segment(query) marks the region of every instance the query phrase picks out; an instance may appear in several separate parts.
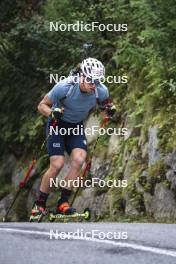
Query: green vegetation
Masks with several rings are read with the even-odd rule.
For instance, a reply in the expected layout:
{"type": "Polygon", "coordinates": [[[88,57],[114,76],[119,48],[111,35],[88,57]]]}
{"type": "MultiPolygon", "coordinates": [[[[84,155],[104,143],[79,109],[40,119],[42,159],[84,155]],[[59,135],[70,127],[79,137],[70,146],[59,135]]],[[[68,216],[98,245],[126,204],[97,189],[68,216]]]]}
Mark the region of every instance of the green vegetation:
{"type": "MultiPolygon", "coordinates": [[[[0,146],[1,158],[8,153],[12,153],[21,158],[27,157],[39,152],[39,148],[45,137],[44,127],[46,119],[37,113],[37,105],[42,97],[52,88],[53,84],[49,84],[49,73],[56,73],[67,76],[70,71],[83,57],[82,44],[88,41],[93,42],[92,56],[102,60],[106,67],[106,74],[118,76],[128,75],[128,84],[109,84],[110,94],[118,108],[120,115],[117,126],[124,125],[125,117],[129,118],[131,127],[136,129],[137,134],[125,141],[120,141],[120,147],[112,161],[114,169],[114,178],[122,177],[125,168],[124,161],[124,153],[134,153],[130,162],[130,177],[128,189],[130,196],[135,208],[140,211],[143,204],[143,194],[136,187],[135,183],[139,181],[145,190],[152,193],[154,184],[163,181],[169,186],[163,174],[164,169],[162,161],[147,169],[147,160],[141,158],[140,141],[144,143],[148,141],[148,128],[154,125],[158,127],[159,147],[163,154],[170,152],[176,147],[176,82],[175,78],[176,70],[176,51],[175,47],[176,39],[176,6],[174,0],[163,1],[159,0],[152,1],[148,0],[113,0],[109,2],[104,0],[92,1],[75,1],[67,0],[59,1],[55,0],[47,1],[12,1],[6,0],[0,4],[1,11],[0,22],[0,78],[1,82],[0,103],[1,107],[0,118],[0,146]],[[105,24],[110,23],[114,24],[123,23],[128,24],[128,32],[109,32],[105,31],[85,32],[75,32],[69,31],[49,32],[49,21],[60,21],[64,23],[73,23],[79,20],[87,23],[95,21],[105,24]],[[140,176],[143,170],[148,171],[149,179],[142,182],[140,176]]],[[[106,153],[109,137],[101,137],[96,153],[106,158],[106,153]]],[[[7,185],[0,195],[3,196],[9,192],[7,185]]],[[[46,167],[46,160],[41,166],[40,172],[46,167]]]]}

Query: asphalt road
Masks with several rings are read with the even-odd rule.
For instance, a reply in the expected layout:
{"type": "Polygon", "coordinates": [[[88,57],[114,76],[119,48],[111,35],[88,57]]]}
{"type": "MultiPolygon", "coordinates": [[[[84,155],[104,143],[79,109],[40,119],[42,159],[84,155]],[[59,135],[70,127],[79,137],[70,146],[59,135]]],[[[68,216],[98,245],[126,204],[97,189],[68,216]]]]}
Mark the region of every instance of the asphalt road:
{"type": "Polygon", "coordinates": [[[141,224],[107,223],[21,223],[0,223],[0,263],[5,264],[45,264],[43,263],[52,264],[56,263],[67,264],[73,263],[78,264],[82,263],[95,264],[109,264],[113,263],[126,264],[176,264],[176,225],[172,224],[141,224]]]}

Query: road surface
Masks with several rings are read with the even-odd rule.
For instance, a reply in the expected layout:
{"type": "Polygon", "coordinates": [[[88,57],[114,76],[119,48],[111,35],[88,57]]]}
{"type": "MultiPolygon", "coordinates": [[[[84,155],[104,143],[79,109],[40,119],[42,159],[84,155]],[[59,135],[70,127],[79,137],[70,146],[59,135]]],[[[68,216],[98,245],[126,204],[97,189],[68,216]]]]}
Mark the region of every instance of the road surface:
{"type": "Polygon", "coordinates": [[[109,264],[113,263],[126,264],[176,264],[176,224],[156,224],[122,223],[0,223],[0,263],[5,264],[43,264],[45,263],[52,264],[56,263],[67,264],[73,263],[78,264],[88,263],[89,264],[109,264]]]}

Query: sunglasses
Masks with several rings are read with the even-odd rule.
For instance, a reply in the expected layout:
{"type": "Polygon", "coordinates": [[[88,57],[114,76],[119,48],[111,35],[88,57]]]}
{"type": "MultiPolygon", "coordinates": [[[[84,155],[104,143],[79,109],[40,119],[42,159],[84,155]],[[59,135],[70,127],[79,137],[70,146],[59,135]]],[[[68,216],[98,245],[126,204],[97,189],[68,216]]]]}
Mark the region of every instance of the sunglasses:
{"type": "Polygon", "coordinates": [[[90,85],[95,85],[93,84],[97,85],[100,84],[99,80],[94,80],[88,77],[85,77],[86,84],[87,83],[90,85]]]}

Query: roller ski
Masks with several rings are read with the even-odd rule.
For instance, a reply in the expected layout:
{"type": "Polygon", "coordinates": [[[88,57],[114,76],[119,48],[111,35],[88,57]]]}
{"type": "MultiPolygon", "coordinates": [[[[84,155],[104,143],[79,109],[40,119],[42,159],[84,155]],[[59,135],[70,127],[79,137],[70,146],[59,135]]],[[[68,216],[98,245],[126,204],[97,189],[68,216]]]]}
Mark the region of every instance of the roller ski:
{"type": "Polygon", "coordinates": [[[81,213],[76,212],[76,209],[70,206],[68,202],[65,202],[60,205],[59,204],[57,208],[54,212],[50,211],[49,214],[49,220],[50,222],[54,222],[56,220],[62,220],[60,221],[69,220],[89,220],[90,218],[90,210],[88,208],[83,211],[85,212],[81,213]]]}
{"type": "Polygon", "coordinates": [[[29,221],[30,222],[38,222],[38,223],[42,221],[44,217],[46,217],[48,213],[46,209],[46,207],[39,205],[38,206],[35,202],[34,205],[32,209],[31,214],[29,221]]]}

